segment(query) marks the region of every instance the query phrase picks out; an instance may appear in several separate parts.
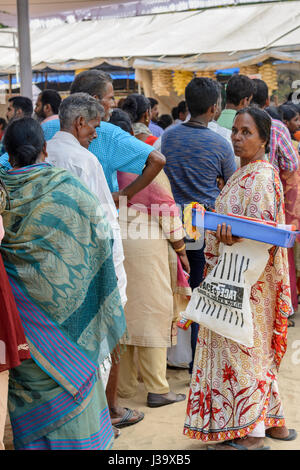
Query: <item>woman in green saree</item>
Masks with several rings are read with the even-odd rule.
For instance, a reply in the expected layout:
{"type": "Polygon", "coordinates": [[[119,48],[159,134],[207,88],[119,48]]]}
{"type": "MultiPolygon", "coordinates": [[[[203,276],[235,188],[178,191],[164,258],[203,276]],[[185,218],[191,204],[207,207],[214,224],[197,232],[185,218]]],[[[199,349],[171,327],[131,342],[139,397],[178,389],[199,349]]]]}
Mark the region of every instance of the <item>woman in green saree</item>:
{"type": "Polygon", "coordinates": [[[0,169],[0,175],[9,191],[10,203],[2,215],[6,233],[1,246],[1,252],[23,325],[32,358],[11,371],[9,390],[9,408],[16,449],[109,449],[113,442],[113,433],[104,390],[99,373],[99,366],[119,342],[126,329],[124,313],[121,304],[112,257],[112,237],[110,228],[97,199],[79,180],[63,169],[55,168],[44,162],[47,153],[42,130],[37,122],[29,117],[12,122],[8,128],[5,137],[5,144],[13,169],[8,171],[0,169]]]}

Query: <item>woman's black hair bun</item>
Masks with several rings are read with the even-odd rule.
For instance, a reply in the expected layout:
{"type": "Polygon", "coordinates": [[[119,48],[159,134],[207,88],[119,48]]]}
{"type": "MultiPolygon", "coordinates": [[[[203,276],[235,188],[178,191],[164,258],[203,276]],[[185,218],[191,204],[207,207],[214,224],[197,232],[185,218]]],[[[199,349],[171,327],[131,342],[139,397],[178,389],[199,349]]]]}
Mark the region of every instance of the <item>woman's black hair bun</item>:
{"type": "Polygon", "coordinates": [[[125,100],[122,106],[122,109],[126,112],[128,113],[131,118],[132,122],[136,122],[137,118],[137,114],[138,106],[136,99],[132,96],[128,96],[125,100]]]}
{"type": "Polygon", "coordinates": [[[25,165],[30,165],[35,163],[37,158],[39,154],[39,150],[37,148],[30,144],[23,144],[18,147],[17,148],[15,152],[15,156],[19,161],[21,163],[25,165]]]}
{"type": "Polygon", "coordinates": [[[21,157],[24,159],[36,158],[38,155],[38,151],[33,145],[29,144],[21,144],[15,151],[15,155],[21,157]]]}

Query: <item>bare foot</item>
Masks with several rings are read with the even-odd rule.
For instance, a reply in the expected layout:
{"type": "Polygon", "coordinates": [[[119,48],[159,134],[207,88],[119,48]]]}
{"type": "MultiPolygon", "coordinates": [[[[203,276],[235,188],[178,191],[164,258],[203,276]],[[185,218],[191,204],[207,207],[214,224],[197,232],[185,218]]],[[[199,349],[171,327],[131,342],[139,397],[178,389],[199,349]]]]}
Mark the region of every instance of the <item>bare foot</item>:
{"type": "Polygon", "coordinates": [[[272,435],[270,436],[278,439],[285,438],[289,436],[289,431],[287,427],[285,426],[281,427],[276,427],[268,428],[268,434],[272,435]]]}

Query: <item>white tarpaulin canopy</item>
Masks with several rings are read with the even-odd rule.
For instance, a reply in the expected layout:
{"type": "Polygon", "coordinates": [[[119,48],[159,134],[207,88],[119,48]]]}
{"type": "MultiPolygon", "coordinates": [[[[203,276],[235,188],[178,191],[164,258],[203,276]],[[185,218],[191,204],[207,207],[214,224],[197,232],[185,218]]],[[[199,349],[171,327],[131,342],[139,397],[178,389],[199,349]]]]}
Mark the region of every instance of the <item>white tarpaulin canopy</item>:
{"type": "MultiPolygon", "coordinates": [[[[70,24],[64,23],[49,27],[31,29],[31,52],[33,69],[38,70],[47,66],[57,69],[72,69],[95,66],[105,61],[117,65],[127,66],[132,65],[138,68],[154,68],[200,70],[251,64],[272,57],[283,60],[300,61],[300,1],[241,6],[123,18],[86,21],[70,24]]],[[[1,49],[0,60],[0,72],[15,73],[16,56],[13,49],[1,49]]],[[[12,34],[0,34],[0,45],[12,45],[12,34]]]]}
{"type": "MultiPolygon", "coordinates": [[[[89,18],[118,17],[135,16],[156,13],[187,10],[192,9],[250,3],[263,3],[258,0],[150,0],[58,0],[29,0],[30,19],[39,19],[60,18],[64,20],[71,16],[78,20],[89,18]]],[[[17,26],[16,0],[0,0],[0,22],[8,26],[17,26]]],[[[275,0],[265,0],[266,3],[275,0]]]]}

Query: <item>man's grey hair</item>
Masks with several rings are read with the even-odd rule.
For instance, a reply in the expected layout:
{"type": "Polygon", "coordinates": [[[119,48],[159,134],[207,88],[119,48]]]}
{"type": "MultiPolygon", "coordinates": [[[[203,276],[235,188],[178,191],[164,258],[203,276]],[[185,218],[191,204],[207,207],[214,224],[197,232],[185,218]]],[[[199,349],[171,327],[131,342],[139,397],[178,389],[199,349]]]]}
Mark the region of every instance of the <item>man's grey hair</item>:
{"type": "Polygon", "coordinates": [[[108,83],[114,82],[109,74],[101,70],[93,69],[81,72],[77,75],[72,83],[70,93],[72,94],[80,92],[88,93],[92,96],[97,96],[101,100],[105,95],[108,83]]]}
{"type": "Polygon", "coordinates": [[[78,117],[82,117],[88,122],[99,117],[101,117],[105,114],[103,106],[93,97],[86,93],[74,93],[62,101],[59,108],[59,117],[62,130],[63,129],[70,129],[75,121],[78,117]]]}

